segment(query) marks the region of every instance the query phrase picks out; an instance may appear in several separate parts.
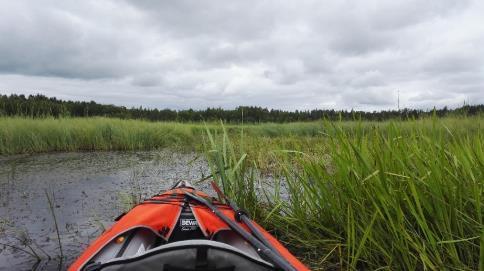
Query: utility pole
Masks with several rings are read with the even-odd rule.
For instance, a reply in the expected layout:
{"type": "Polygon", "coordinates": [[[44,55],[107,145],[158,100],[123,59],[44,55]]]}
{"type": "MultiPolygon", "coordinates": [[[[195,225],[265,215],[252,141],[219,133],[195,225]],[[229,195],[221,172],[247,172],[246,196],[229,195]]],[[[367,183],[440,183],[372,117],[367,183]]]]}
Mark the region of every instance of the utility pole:
{"type": "Polygon", "coordinates": [[[397,90],[397,100],[398,112],[400,112],[400,103],[399,94],[399,90],[397,90]]]}

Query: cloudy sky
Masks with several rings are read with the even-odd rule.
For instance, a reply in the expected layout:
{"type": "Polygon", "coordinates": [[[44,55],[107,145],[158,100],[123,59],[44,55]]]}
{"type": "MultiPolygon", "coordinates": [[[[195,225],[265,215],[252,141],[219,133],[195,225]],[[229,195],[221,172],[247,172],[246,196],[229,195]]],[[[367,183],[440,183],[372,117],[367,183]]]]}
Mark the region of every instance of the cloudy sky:
{"type": "Polygon", "coordinates": [[[319,108],[374,110],[397,108],[397,90],[400,90],[401,107],[424,108],[461,105],[465,102],[484,103],[484,1],[448,0],[423,1],[419,0],[359,1],[280,1],[249,0],[173,1],[22,1],[0,0],[0,93],[39,93],[64,99],[90,100],[121,105],[181,109],[215,107],[232,108],[239,105],[252,105],[293,110],[319,108]]]}

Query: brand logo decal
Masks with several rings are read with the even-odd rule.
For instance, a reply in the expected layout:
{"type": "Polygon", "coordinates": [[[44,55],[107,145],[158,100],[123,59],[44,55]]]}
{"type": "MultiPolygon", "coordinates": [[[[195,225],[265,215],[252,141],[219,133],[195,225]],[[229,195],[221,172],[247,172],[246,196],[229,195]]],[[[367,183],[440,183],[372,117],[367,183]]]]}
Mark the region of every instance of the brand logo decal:
{"type": "Polygon", "coordinates": [[[183,231],[187,231],[196,230],[198,227],[198,223],[196,219],[181,219],[180,222],[181,230],[183,231]]]}

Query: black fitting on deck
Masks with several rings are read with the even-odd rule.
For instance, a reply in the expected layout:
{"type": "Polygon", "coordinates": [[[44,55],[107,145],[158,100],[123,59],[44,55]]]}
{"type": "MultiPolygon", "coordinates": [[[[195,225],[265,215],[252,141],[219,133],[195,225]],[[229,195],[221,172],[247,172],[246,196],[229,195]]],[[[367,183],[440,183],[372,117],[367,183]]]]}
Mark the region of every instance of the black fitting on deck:
{"type": "Polygon", "coordinates": [[[239,209],[235,211],[234,217],[236,221],[240,223],[242,220],[241,216],[244,215],[247,217],[248,217],[248,215],[246,211],[242,209],[239,209]]]}

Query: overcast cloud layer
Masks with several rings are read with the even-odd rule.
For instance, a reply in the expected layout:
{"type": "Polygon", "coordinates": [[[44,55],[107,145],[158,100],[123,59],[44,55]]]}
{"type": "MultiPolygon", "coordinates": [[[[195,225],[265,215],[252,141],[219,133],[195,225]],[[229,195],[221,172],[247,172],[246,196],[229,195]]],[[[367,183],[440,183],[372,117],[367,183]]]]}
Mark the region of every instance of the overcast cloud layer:
{"type": "Polygon", "coordinates": [[[292,110],[322,108],[374,110],[396,108],[398,89],[402,107],[425,108],[462,105],[464,101],[471,103],[484,103],[484,1],[446,0],[424,1],[414,0],[366,1],[270,1],[254,0],[222,1],[20,1],[0,0],[0,93],[39,93],[64,99],[87,100],[131,106],[143,106],[174,109],[217,107],[232,108],[239,105],[254,105],[292,110]]]}

